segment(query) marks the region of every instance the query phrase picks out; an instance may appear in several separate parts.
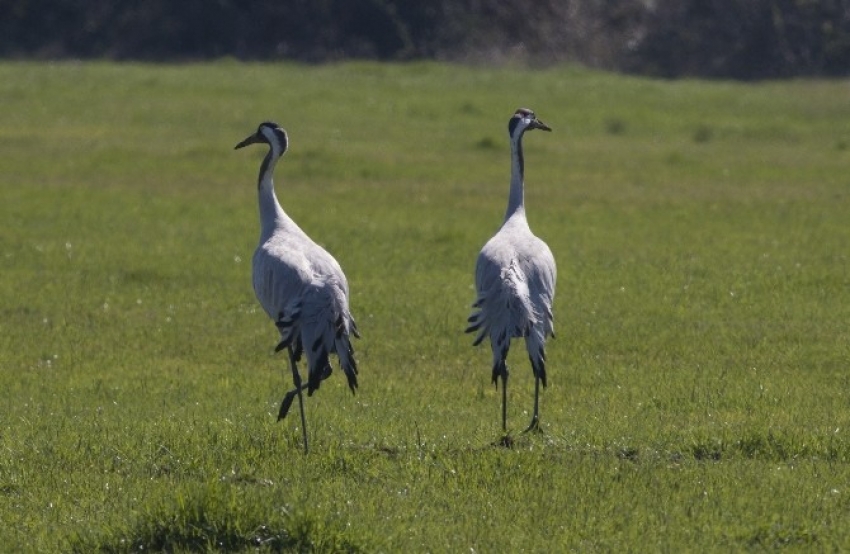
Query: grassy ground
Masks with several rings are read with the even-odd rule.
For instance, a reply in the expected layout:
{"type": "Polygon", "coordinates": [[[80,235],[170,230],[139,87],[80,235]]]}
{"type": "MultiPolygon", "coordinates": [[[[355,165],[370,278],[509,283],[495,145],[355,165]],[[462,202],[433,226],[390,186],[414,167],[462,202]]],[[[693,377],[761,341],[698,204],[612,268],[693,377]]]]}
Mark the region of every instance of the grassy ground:
{"type": "Polygon", "coordinates": [[[0,64],[0,505],[0,542],[11,551],[261,550],[440,551],[721,551],[788,547],[826,551],[850,549],[850,263],[850,146],[848,82],[809,81],[751,84],[691,81],[663,82],[579,70],[485,69],[428,64],[258,65],[224,62],[210,65],[0,64]],[[277,332],[258,307],[250,287],[250,259],[258,234],[255,180],[263,149],[231,150],[264,119],[277,120],[290,132],[291,150],[278,169],[278,194],[289,213],[336,256],[348,275],[362,339],[357,345],[362,387],[354,398],[337,374],[307,403],[313,450],[303,457],[297,418],[275,423],[278,403],[290,384],[284,357],[273,355],[277,332]],[[548,346],[550,385],[541,400],[542,435],[520,435],[530,416],[533,383],[521,345],[512,350],[509,416],[515,448],[499,448],[499,394],[490,384],[490,354],[462,334],[471,301],[474,259],[503,216],[508,184],[507,119],[518,106],[532,107],[555,131],[526,137],[527,202],[532,229],[549,243],[560,269],[555,311],[557,339],[548,346]]]}

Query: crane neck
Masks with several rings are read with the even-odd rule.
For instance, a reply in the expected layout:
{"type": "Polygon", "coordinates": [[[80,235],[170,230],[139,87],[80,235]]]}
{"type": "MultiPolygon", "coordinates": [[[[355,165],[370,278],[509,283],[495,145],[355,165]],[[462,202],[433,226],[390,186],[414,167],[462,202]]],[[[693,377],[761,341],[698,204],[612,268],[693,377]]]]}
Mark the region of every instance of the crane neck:
{"type": "Polygon", "coordinates": [[[274,148],[271,148],[261,164],[258,183],[259,210],[262,236],[266,236],[270,235],[279,222],[287,217],[280,204],[276,196],[274,188],[273,173],[278,160],[280,159],[280,154],[276,152],[274,148]]]}
{"type": "Polygon", "coordinates": [[[524,214],[524,162],[522,144],[522,133],[515,137],[511,136],[511,179],[508,203],[505,218],[506,221],[516,214],[524,214]]]}

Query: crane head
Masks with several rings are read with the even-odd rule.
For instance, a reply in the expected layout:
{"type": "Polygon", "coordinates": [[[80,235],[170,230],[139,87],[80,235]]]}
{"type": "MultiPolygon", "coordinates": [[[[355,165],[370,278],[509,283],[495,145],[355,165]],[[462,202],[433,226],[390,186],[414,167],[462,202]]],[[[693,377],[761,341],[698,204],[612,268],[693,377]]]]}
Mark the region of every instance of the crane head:
{"type": "Polygon", "coordinates": [[[239,149],[252,144],[262,143],[267,144],[281,155],[286,151],[288,144],[288,138],[286,132],[278,124],[271,122],[262,122],[259,126],[256,132],[237,144],[233,149],[239,149]]]}
{"type": "Polygon", "coordinates": [[[546,131],[551,131],[550,127],[537,118],[532,110],[525,108],[519,108],[511,118],[508,127],[509,133],[512,137],[517,133],[521,134],[528,130],[538,129],[546,131]]]}

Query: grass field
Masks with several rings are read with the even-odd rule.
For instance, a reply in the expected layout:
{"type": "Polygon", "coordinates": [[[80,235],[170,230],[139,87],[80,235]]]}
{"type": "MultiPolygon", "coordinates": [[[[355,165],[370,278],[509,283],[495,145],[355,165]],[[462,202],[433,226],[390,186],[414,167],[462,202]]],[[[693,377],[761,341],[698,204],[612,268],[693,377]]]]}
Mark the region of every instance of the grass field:
{"type": "Polygon", "coordinates": [[[0,550],[30,552],[253,550],[475,552],[837,550],[850,550],[850,85],[846,80],[749,83],[647,80],[562,67],[547,70],[359,63],[316,66],[221,63],[198,65],[41,64],[0,62],[0,529],[0,550]],[[302,455],[298,417],[276,423],[278,403],[291,384],[284,355],[275,356],[276,330],[259,308],[250,286],[250,258],[257,239],[256,176],[263,149],[232,150],[266,118],[286,126],[292,144],[276,175],[278,194],[289,215],[338,258],[348,277],[362,340],[357,342],[361,388],[355,398],[337,373],[307,403],[312,452],[302,455]],[[532,228],[553,250],[560,270],[555,310],[557,338],[548,347],[549,385],[541,399],[542,435],[521,435],[530,415],[534,382],[521,343],[512,349],[509,418],[515,448],[491,446],[500,438],[499,394],[490,383],[490,349],[473,349],[463,330],[472,300],[474,257],[504,216],[509,174],[506,121],[518,106],[531,107],[555,131],[526,136],[526,199],[532,228]]]}

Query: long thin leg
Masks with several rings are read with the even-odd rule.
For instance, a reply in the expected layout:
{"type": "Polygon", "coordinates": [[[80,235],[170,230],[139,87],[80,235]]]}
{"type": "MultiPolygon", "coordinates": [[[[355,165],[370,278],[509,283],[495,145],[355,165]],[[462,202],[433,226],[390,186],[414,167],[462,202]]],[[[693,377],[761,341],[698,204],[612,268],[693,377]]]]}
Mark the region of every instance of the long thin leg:
{"type": "Polygon", "coordinates": [[[501,374],[502,386],[502,422],[503,432],[507,431],[506,427],[507,409],[507,395],[506,391],[507,385],[507,377],[508,379],[507,370],[501,374]]]}
{"type": "Polygon", "coordinates": [[[296,353],[291,345],[288,350],[293,377],[294,387],[298,397],[302,428],[304,448],[305,456],[308,452],[308,439],[306,425],[306,421],[302,391],[307,385],[302,385],[301,378],[296,365],[296,353]]]}
{"type": "Polygon", "coordinates": [[[508,370],[505,363],[506,349],[500,358],[496,358],[493,368],[492,379],[493,385],[494,383],[498,389],[498,385],[500,378],[502,385],[502,428],[505,433],[507,430],[506,422],[507,418],[507,391],[508,370]]]}
{"type": "Polygon", "coordinates": [[[540,378],[535,375],[535,389],[534,404],[533,415],[532,420],[529,426],[524,432],[528,432],[534,430],[539,430],[539,396],[540,378]]]}

